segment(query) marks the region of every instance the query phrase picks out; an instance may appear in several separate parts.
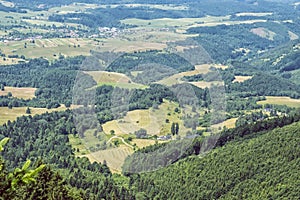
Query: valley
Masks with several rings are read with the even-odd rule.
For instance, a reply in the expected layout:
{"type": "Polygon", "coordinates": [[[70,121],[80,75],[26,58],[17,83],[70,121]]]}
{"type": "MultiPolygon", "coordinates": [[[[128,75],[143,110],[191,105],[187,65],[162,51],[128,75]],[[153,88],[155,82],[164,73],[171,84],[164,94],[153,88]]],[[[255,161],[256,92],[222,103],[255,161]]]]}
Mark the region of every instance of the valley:
{"type": "Polygon", "coordinates": [[[54,0],[50,2],[43,0],[2,0],[0,5],[0,177],[3,183],[0,187],[0,199],[140,199],[295,199],[299,194],[296,188],[298,175],[296,164],[300,160],[297,145],[299,141],[300,85],[300,38],[299,3],[293,0],[277,1],[191,0],[187,1],[153,0],[148,1],[92,0],[54,0]]]}

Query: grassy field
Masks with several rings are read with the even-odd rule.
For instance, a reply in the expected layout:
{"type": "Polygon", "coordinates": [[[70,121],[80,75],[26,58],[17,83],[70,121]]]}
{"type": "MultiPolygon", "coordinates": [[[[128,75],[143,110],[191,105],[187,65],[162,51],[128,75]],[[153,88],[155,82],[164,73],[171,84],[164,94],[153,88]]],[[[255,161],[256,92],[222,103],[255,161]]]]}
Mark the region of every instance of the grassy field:
{"type": "Polygon", "coordinates": [[[218,124],[212,125],[212,129],[213,128],[217,129],[225,127],[230,128],[234,128],[235,126],[235,124],[238,118],[233,118],[229,119],[223,122],[218,124]]]}
{"type": "Polygon", "coordinates": [[[115,87],[125,88],[130,89],[139,88],[143,88],[147,87],[141,84],[135,83],[128,77],[124,74],[112,72],[100,71],[86,71],[88,72],[83,72],[87,74],[88,74],[93,77],[93,78],[98,84],[99,85],[111,85],[115,87]]]}
{"type": "Polygon", "coordinates": [[[197,82],[189,82],[192,84],[197,87],[201,88],[202,89],[209,88],[214,85],[224,85],[224,82],[218,81],[207,82],[203,81],[199,81],[197,82]]]}
{"type": "Polygon", "coordinates": [[[142,128],[147,130],[147,134],[152,135],[166,135],[170,133],[171,127],[172,122],[179,123],[180,130],[179,131],[181,135],[185,135],[189,129],[184,127],[183,122],[181,119],[183,113],[175,113],[174,111],[177,106],[178,108],[178,103],[170,102],[164,99],[164,103],[160,105],[158,109],[136,110],[128,112],[126,116],[120,120],[116,120],[110,121],[104,124],[103,125],[103,129],[106,134],[109,134],[111,130],[114,130],[116,135],[131,134],[138,130],[142,128]],[[170,123],[166,123],[166,119],[168,119],[170,123]]]}
{"type": "Polygon", "coordinates": [[[269,30],[265,28],[261,27],[257,28],[251,29],[251,32],[263,38],[271,40],[274,40],[274,38],[276,35],[276,33],[269,30]]]}
{"type": "Polygon", "coordinates": [[[290,107],[293,107],[300,108],[300,100],[298,99],[292,99],[289,97],[282,97],[266,96],[266,100],[262,101],[259,101],[258,104],[262,105],[269,104],[282,105],[286,105],[290,107]]]}
{"type": "Polygon", "coordinates": [[[88,154],[82,156],[89,158],[90,161],[93,162],[99,162],[104,163],[102,162],[106,161],[107,165],[113,173],[120,173],[121,171],[121,167],[123,164],[127,156],[132,154],[133,152],[133,150],[131,148],[124,145],[120,145],[120,147],[104,150],[99,151],[88,154]]]}
{"type": "Polygon", "coordinates": [[[242,13],[237,13],[236,16],[255,16],[259,17],[271,15],[274,13],[271,12],[246,12],[242,13]]]}
{"type": "Polygon", "coordinates": [[[208,17],[198,18],[182,18],[178,19],[170,18],[164,18],[149,20],[138,19],[134,18],[122,20],[122,23],[126,24],[135,25],[142,27],[160,28],[169,27],[174,27],[178,28],[181,27],[181,28],[190,26],[194,24],[208,23],[213,22],[219,22],[223,20],[229,20],[231,16],[220,16],[222,17],[206,16],[208,17]]]}
{"type": "MultiPolygon", "coordinates": [[[[131,8],[138,7],[145,7],[157,9],[166,10],[186,10],[189,8],[187,7],[182,5],[168,4],[169,5],[165,4],[166,5],[160,4],[121,4],[117,4],[115,5],[109,5],[111,8],[115,8],[119,6],[123,6],[131,8]]],[[[101,5],[98,7],[105,8],[108,6],[108,5],[101,5]]]]}
{"type": "Polygon", "coordinates": [[[235,80],[232,81],[234,82],[243,82],[252,78],[252,76],[235,76],[235,80]]]}
{"type": "MultiPolygon", "coordinates": [[[[24,115],[26,116],[27,115],[26,112],[27,107],[18,107],[10,109],[6,107],[0,107],[0,124],[4,124],[5,123],[9,120],[12,121],[16,120],[16,118],[24,115]]],[[[31,115],[41,114],[47,112],[61,111],[67,109],[63,106],[60,107],[55,109],[37,108],[30,108],[31,112],[31,115]]]]}
{"type": "MultiPolygon", "coordinates": [[[[185,82],[181,80],[184,76],[190,76],[200,74],[205,74],[211,71],[210,70],[210,69],[213,65],[213,67],[221,69],[225,69],[229,67],[228,66],[220,65],[202,64],[204,65],[197,65],[195,66],[195,70],[184,72],[179,73],[163,79],[157,82],[157,83],[169,86],[177,84],[185,82]]],[[[208,87],[212,84],[204,81],[202,81],[200,82],[191,83],[199,87],[208,87]]]]}
{"type": "Polygon", "coordinates": [[[35,95],[36,88],[27,88],[23,87],[25,88],[9,87],[5,87],[5,90],[4,91],[0,91],[0,96],[6,95],[10,92],[11,92],[13,97],[27,99],[31,99],[36,96],[35,95]]]}
{"type": "Polygon", "coordinates": [[[90,50],[97,48],[98,43],[91,39],[86,39],[64,38],[54,38],[50,39],[36,39],[34,44],[29,41],[13,41],[2,43],[1,42],[0,47],[3,53],[7,55],[17,54],[18,56],[23,55],[27,58],[37,58],[42,57],[46,58],[50,60],[58,59],[59,55],[60,54],[68,56],[90,55],[90,50]],[[26,42],[26,48],[24,47],[26,42]]]}

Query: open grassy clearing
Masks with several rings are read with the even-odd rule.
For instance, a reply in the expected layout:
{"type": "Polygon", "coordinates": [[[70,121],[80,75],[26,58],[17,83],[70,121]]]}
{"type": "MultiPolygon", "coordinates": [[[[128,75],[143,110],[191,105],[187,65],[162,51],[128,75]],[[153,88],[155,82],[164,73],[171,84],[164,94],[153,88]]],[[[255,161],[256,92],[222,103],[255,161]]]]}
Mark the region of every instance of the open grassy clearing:
{"type": "Polygon", "coordinates": [[[238,13],[234,15],[239,16],[254,16],[261,17],[270,15],[274,15],[273,14],[272,12],[246,12],[242,13],[238,13]]]}
{"type": "Polygon", "coordinates": [[[99,5],[95,4],[77,3],[73,3],[73,4],[61,6],[62,7],[54,7],[49,9],[47,13],[50,15],[53,14],[60,14],[77,13],[82,13],[87,11],[87,9],[95,9],[100,7],[99,5]]]}
{"type": "Polygon", "coordinates": [[[130,29],[130,32],[125,34],[121,35],[121,38],[130,41],[144,41],[156,43],[160,43],[164,44],[168,42],[172,42],[181,41],[187,39],[187,38],[197,36],[197,34],[185,34],[177,33],[171,30],[165,29],[167,30],[161,30],[156,28],[140,27],[138,28],[134,28],[130,29]]]}
{"type": "Polygon", "coordinates": [[[208,16],[200,18],[182,18],[178,19],[168,18],[163,18],[150,20],[146,20],[134,18],[127,19],[120,21],[125,24],[134,25],[145,28],[159,29],[160,28],[176,28],[176,32],[179,33],[186,33],[186,30],[190,28],[197,27],[215,26],[222,25],[226,25],[247,24],[251,24],[261,22],[265,22],[268,20],[252,20],[234,21],[230,21],[230,17],[229,15],[227,16],[208,16]]]}
{"type": "Polygon", "coordinates": [[[23,87],[25,88],[9,87],[5,87],[5,90],[4,91],[0,91],[0,96],[6,95],[10,92],[11,92],[13,97],[27,99],[33,99],[31,98],[35,97],[35,92],[37,88],[27,88],[23,87]]]}
{"type": "Polygon", "coordinates": [[[223,16],[219,17],[211,16],[206,16],[208,17],[198,18],[182,18],[178,19],[170,18],[163,18],[150,20],[146,20],[133,18],[122,20],[121,22],[125,24],[136,25],[142,27],[156,28],[175,27],[177,28],[182,27],[186,27],[190,26],[194,24],[208,23],[213,22],[220,22],[224,20],[229,20],[231,16],[223,16]]]}
{"type": "Polygon", "coordinates": [[[88,74],[93,77],[93,78],[98,84],[99,85],[111,85],[115,87],[126,88],[130,89],[139,88],[143,88],[147,87],[145,86],[144,85],[132,82],[132,80],[124,74],[114,72],[98,71],[88,71],[83,73],[88,74]]]}
{"type": "Polygon", "coordinates": [[[49,60],[58,59],[60,53],[61,55],[69,56],[90,55],[90,49],[96,49],[98,43],[91,39],[86,39],[64,38],[53,38],[51,39],[36,39],[34,44],[29,41],[25,40],[21,41],[11,41],[0,44],[0,50],[7,55],[17,54],[18,56],[23,55],[27,58],[36,58],[43,57],[49,59],[49,60]]]}
{"type": "Polygon", "coordinates": [[[235,76],[235,80],[232,81],[234,82],[243,82],[252,78],[254,76],[235,76]]]}
{"type": "Polygon", "coordinates": [[[253,33],[261,37],[266,39],[271,40],[273,41],[275,36],[276,36],[276,33],[269,30],[265,28],[261,27],[257,28],[256,28],[249,30],[253,33]]]}
{"type": "MultiPolygon", "coordinates": [[[[16,120],[16,118],[24,115],[26,116],[27,115],[26,112],[27,107],[14,107],[11,109],[10,109],[6,107],[0,107],[0,124],[4,124],[5,123],[9,120],[12,121],[16,120]]],[[[29,115],[33,115],[42,114],[48,112],[61,111],[66,110],[66,108],[65,106],[61,106],[61,107],[53,109],[39,108],[31,108],[30,106],[31,114],[29,115]]]]}
{"type": "Polygon", "coordinates": [[[221,123],[212,125],[212,128],[217,129],[222,129],[223,127],[230,128],[235,128],[235,124],[238,118],[233,118],[229,119],[221,123]]]}
{"type": "Polygon", "coordinates": [[[80,155],[84,155],[89,153],[89,151],[86,147],[86,145],[82,142],[81,138],[78,137],[78,135],[75,136],[71,134],[69,135],[68,136],[69,140],[69,144],[74,148],[75,148],[75,155],[79,156],[80,155]]]}
{"type": "Polygon", "coordinates": [[[289,97],[281,97],[277,96],[279,97],[273,96],[266,96],[266,100],[262,101],[259,101],[258,104],[262,105],[269,104],[282,105],[286,105],[290,107],[293,107],[300,108],[300,99],[292,99],[289,97]]]}
{"type": "MultiPolygon", "coordinates": [[[[228,68],[228,66],[222,65],[202,64],[204,65],[197,65],[195,66],[195,70],[184,72],[179,73],[163,79],[157,82],[157,83],[162,84],[167,86],[176,85],[174,84],[184,83],[184,81],[180,80],[185,76],[190,76],[200,74],[205,74],[211,71],[210,68],[213,67],[217,68],[218,69],[224,69],[228,68]]],[[[202,82],[197,84],[201,84],[203,82],[203,84],[206,83],[208,84],[205,84],[210,86],[212,84],[204,81],[201,81],[202,82]]]]}
{"type": "Polygon", "coordinates": [[[99,46],[98,50],[100,51],[104,51],[123,52],[132,52],[137,51],[156,50],[162,50],[167,47],[167,45],[163,43],[159,42],[155,42],[139,40],[130,40],[125,38],[124,39],[122,35],[121,38],[110,38],[105,40],[103,44],[103,46],[99,46]]]}
{"type": "Polygon", "coordinates": [[[290,39],[291,40],[295,40],[299,39],[299,36],[296,34],[290,31],[288,31],[288,32],[290,39]]]}
{"type": "Polygon", "coordinates": [[[152,145],[154,145],[156,141],[155,140],[145,139],[133,139],[131,143],[132,144],[136,144],[137,147],[140,148],[146,147],[152,145]]]}
{"type": "Polygon", "coordinates": [[[13,7],[16,5],[12,2],[7,1],[3,1],[1,0],[0,3],[5,6],[8,7],[13,7]]]}
{"type": "Polygon", "coordinates": [[[131,8],[141,7],[145,7],[157,9],[166,10],[187,10],[188,8],[187,6],[171,4],[140,4],[119,4],[115,5],[101,5],[98,7],[105,8],[108,6],[112,8],[117,8],[115,7],[123,6],[131,8]]]}
{"type": "Polygon", "coordinates": [[[188,82],[190,83],[197,87],[201,88],[202,89],[209,88],[213,86],[214,85],[224,85],[224,82],[218,81],[207,82],[203,81],[200,81],[196,82],[188,82]]]}
{"type": "MultiPolygon", "coordinates": [[[[181,113],[175,113],[174,111],[178,106],[178,104],[170,101],[164,100],[164,103],[161,104],[158,109],[152,109],[152,108],[145,110],[136,110],[128,112],[125,117],[119,120],[115,120],[107,122],[108,123],[103,124],[103,129],[106,134],[110,134],[110,130],[114,130],[116,135],[131,134],[138,130],[142,128],[147,130],[147,134],[152,135],[166,135],[171,133],[171,126],[172,122],[179,123],[179,131],[181,135],[185,135],[189,129],[184,127],[183,122],[180,118],[184,115],[181,113]],[[168,119],[168,123],[165,121],[168,119]]],[[[186,114],[189,113],[185,109],[186,114]]]]}
{"type": "Polygon", "coordinates": [[[99,162],[103,163],[104,161],[108,164],[107,165],[113,173],[119,173],[121,172],[121,168],[127,156],[132,154],[133,152],[133,150],[131,148],[124,145],[120,145],[120,147],[104,150],[99,151],[88,154],[82,156],[89,158],[90,161],[93,162],[99,162]]]}

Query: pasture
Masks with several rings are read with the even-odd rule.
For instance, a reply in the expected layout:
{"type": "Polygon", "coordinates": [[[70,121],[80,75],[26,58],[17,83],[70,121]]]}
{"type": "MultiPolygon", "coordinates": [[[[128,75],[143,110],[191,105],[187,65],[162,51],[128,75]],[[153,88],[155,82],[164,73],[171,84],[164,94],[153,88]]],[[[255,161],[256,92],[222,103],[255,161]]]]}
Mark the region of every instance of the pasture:
{"type": "Polygon", "coordinates": [[[212,128],[216,129],[220,129],[220,128],[222,129],[223,127],[230,128],[235,128],[235,124],[238,118],[230,118],[232,119],[228,119],[221,123],[212,125],[212,128]]]}
{"type": "Polygon", "coordinates": [[[300,99],[292,99],[289,97],[281,97],[277,96],[279,97],[273,96],[266,96],[266,100],[257,102],[258,104],[262,105],[269,104],[282,105],[286,105],[290,107],[300,108],[300,99]]]}
{"type": "Polygon", "coordinates": [[[252,33],[257,35],[261,37],[266,39],[271,40],[273,41],[275,36],[276,36],[276,33],[269,30],[265,28],[261,27],[257,28],[254,28],[250,30],[252,33]]]}
{"type": "Polygon", "coordinates": [[[179,134],[184,135],[189,129],[183,126],[183,122],[181,118],[183,114],[174,112],[175,108],[177,108],[179,104],[165,100],[156,110],[152,108],[145,110],[139,110],[129,111],[126,116],[121,119],[107,122],[102,126],[105,133],[109,135],[111,130],[114,130],[116,135],[131,134],[138,130],[142,128],[147,130],[147,134],[152,135],[166,135],[171,133],[171,126],[172,122],[179,123],[179,134]]]}
{"type": "Polygon", "coordinates": [[[120,145],[119,147],[110,149],[102,150],[81,156],[87,157],[91,162],[102,162],[100,163],[106,162],[107,165],[113,173],[120,173],[122,169],[121,168],[127,156],[132,154],[133,152],[133,150],[131,148],[124,145],[120,145]]]}
{"type": "MultiPolygon", "coordinates": [[[[28,115],[26,112],[27,107],[14,107],[11,109],[10,109],[6,107],[0,107],[0,124],[4,124],[7,123],[8,120],[13,121],[17,119],[17,117],[19,117],[25,115],[25,116],[28,115]]],[[[29,115],[34,115],[41,114],[47,112],[61,111],[66,109],[66,107],[62,106],[61,107],[53,109],[39,108],[32,108],[30,107],[31,114],[29,115]]]]}
{"type": "Polygon", "coordinates": [[[35,97],[35,92],[37,88],[28,88],[24,87],[20,88],[16,87],[10,87],[6,86],[4,91],[0,91],[0,96],[2,96],[6,95],[10,92],[11,93],[13,97],[27,99],[31,99],[35,97]]]}
{"type": "Polygon", "coordinates": [[[252,78],[252,76],[235,76],[235,80],[234,78],[233,82],[239,82],[239,83],[243,82],[252,78]]]}
{"type": "MultiPolygon", "coordinates": [[[[181,80],[184,76],[191,76],[199,74],[205,74],[211,71],[210,67],[214,67],[218,69],[224,69],[228,68],[228,66],[222,65],[202,64],[204,65],[197,65],[195,66],[195,70],[184,72],[180,72],[182,73],[175,74],[169,77],[167,77],[157,82],[157,83],[169,86],[177,84],[185,82],[181,80]]],[[[210,87],[213,82],[208,82],[202,81],[200,82],[193,82],[194,85],[201,88],[210,87]]]]}
{"type": "Polygon", "coordinates": [[[131,89],[137,88],[140,89],[147,87],[141,84],[135,83],[128,77],[124,74],[114,72],[98,71],[86,71],[88,72],[83,72],[93,77],[93,79],[97,82],[98,86],[103,85],[110,85],[116,87],[131,89]]]}

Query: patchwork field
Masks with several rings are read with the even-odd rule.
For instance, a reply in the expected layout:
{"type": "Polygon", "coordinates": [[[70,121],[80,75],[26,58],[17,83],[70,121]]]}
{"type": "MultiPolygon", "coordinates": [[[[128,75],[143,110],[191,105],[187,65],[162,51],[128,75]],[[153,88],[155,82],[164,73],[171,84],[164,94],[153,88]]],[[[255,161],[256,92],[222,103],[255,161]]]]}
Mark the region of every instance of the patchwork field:
{"type": "Polygon", "coordinates": [[[286,105],[290,107],[293,107],[300,108],[300,99],[292,99],[289,97],[278,97],[270,96],[266,96],[266,100],[262,101],[259,101],[258,104],[262,105],[269,104],[282,105],[286,105]]]}
{"type": "Polygon", "coordinates": [[[101,162],[101,163],[105,162],[108,164],[107,165],[113,173],[120,173],[122,169],[121,168],[127,156],[132,154],[133,152],[133,150],[131,148],[124,145],[120,145],[120,147],[104,150],[99,151],[88,154],[82,156],[89,158],[90,161],[93,162],[101,162]]]}
{"type": "Polygon", "coordinates": [[[12,96],[17,98],[30,99],[31,99],[36,96],[35,95],[36,88],[28,88],[22,87],[24,88],[10,87],[5,87],[5,90],[4,91],[0,91],[0,96],[7,95],[9,92],[12,93],[12,96]]]}
{"type": "Polygon", "coordinates": [[[46,58],[50,60],[58,59],[60,53],[61,54],[67,56],[90,55],[90,49],[96,49],[98,43],[93,40],[89,39],[62,38],[53,38],[51,39],[36,39],[34,43],[26,40],[24,41],[11,41],[0,44],[0,49],[1,47],[3,53],[7,55],[14,55],[16,54],[20,56],[23,55],[27,58],[37,58],[42,57],[46,58]]]}
{"type": "Polygon", "coordinates": [[[131,134],[138,130],[142,128],[147,130],[147,134],[152,135],[166,135],[171,133],[171,126],[172,122],[179,123],[179,134],[184,135],[189,129],[185,128],[181,119],[183,113],[175,113],[174,111],[177,106],[178,108],[178,103],[170,102],[164,99],[164,103],[160,105],[158,109],[139,110],[129,111],[125,117],[119,120],[114,120],[103,124],[103,129],[106,134],[110,134],[110,130],[114,130],[116,135],[131,134]],[[167,118],[169,122],[166,122],[167,118]]]}

